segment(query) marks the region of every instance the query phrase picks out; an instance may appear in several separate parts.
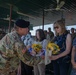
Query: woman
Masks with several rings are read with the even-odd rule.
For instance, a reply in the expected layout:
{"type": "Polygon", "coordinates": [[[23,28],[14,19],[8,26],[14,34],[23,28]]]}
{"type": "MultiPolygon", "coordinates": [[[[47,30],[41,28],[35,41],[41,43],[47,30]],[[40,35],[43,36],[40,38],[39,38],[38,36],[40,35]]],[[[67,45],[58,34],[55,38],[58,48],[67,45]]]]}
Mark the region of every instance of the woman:
{"type": "Polygon", "coordinates": [[[73,46],[72,51],[71,60],[72,66],[71,75],[76,75],[76,37],[73,41],[73,46]]]}
{"type": "MultiPolygon", "coordinates": [[[[36,41],[33,43],[40,44],[42,45],[42,49],[45,50],[46,49],[47,41],[43,30],[42,29],[38,29],[37,31],[36,29],[36,41]]],[[[39,64],[34,66],[34,75],[45,75],[45,66],[44,59],[39,63],[39,64]]],[[[42,56],[44,57],[44,55],[42,56]]]]}
{"type": "Polygon", "coordinates": [[[70,63],[70,58],[71,44],[71,35],[67,33],[66,34],[65,22],[61,20],[59,20],[55,22],[53,26],[54,26],[54,28],[56,35],[54,39],[54,43],[56,43],[60,48],[60,52],[58,54],[54,55],[53,55],[49,58],[53,61],[54,75],[67,75],[70,63]]]}

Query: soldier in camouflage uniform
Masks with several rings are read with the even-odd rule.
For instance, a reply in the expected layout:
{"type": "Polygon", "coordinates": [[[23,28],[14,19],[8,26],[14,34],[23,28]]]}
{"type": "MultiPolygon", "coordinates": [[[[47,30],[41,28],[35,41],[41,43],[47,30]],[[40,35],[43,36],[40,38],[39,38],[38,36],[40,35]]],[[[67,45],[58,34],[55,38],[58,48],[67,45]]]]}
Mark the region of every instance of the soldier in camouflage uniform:
{"type": "Polygon", "coordinates": [[[16,75],[16,72],[19,65],[20,60],[21,60],[26,64],[30,66],[36,65],[37,64],[41,61],[41,57],[34,57],[29,54],[31,53],[28,53],[27,49],[26,51],[26,48],[21,40],[21,36],[24,35],[25,35],[29,32],[28,31],[29,22],[21,19],[20,19],[16,21],[15,24],[15,31],[14,31],[10,33],[9,33],[4,37],[3,38],[0,42],[0,75],[16,75]]]}

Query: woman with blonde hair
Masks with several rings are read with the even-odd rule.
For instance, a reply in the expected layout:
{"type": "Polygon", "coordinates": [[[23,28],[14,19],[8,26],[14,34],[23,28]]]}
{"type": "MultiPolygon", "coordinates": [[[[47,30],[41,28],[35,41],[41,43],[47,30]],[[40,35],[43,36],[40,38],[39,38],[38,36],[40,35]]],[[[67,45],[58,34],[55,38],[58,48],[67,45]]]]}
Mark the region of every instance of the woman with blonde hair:
{"type": "Polygon", "coordinates": [[[53,64],[54,71],[54,75],[67,75],[70,63],[70,58],[71,44],[71,35],[70,34],[66,32],[65,23],[63,20],[59,20],[55,22],[53,26],[55,31],[56,37],[55,35],[54,42],[54,43],[58,45],[60,49],[59,53],[55,55],[53,55],[49,58],[52,60],[53,64]]]}

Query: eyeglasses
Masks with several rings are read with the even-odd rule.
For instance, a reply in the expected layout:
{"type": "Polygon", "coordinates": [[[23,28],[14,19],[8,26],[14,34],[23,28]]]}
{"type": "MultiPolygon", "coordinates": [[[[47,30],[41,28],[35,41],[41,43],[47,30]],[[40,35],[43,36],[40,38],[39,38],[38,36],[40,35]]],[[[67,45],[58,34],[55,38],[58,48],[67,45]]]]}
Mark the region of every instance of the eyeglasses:
{"type": "Polygon", "coordinates": [[[55,27],[54,28],[54,29],[58,29],[60,27],[57,26],[55,27]]]}

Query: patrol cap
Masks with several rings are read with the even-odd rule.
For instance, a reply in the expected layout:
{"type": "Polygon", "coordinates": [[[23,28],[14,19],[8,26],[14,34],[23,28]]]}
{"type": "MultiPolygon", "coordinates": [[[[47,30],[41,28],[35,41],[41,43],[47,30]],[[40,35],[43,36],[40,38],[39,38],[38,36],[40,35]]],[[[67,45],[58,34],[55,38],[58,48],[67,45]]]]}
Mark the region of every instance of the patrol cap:
{"type": "Polygon", "coordinates": [[[15,25],[21,28],[28,28],[30,24],[30,22],[28,21],[26,21],[22,19],[18,19],[17,21],[16,19],[15,25]]]}

